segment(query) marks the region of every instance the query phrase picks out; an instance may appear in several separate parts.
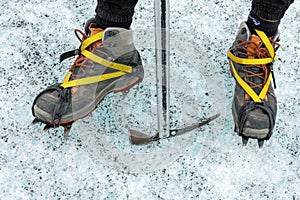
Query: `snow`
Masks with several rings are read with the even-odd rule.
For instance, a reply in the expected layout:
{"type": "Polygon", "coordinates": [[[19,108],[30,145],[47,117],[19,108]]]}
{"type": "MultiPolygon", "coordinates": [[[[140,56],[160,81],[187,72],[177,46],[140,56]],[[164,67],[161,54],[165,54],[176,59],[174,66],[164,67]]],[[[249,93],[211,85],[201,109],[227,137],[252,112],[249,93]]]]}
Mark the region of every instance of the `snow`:
{"type": "Polygon", "coordinates": [[[62,128],[43,132],[41,125],[29,126],[32,120],[31,109],[32,102],[37,94],[47,86],[62,80],[72,61],[68,60],[59,65],[58,59],[61,53],[75,48],[80,44],[72,32],[76,28],[82,29],[85,21],[94,15],[95,1],[77,1],[5,0],[0,3],[1,42],[0,77],[0,109],[1,115],[0,130],[0,199],[300,199],[300,154],[300,134],[299,127],[300,111],[299,84],[300,74],[298,70],[300,54],[300,4],[297,0],[289,9],[281,23],[281,46],[278,52],[279,58],[275,65],[275,71],[277,86],[276,92],[279,111],[273,136],[260,151],[255,140],[250,140],[246,148],[241,147],[241,138],[234,133],[231,112],[231,102],[233,94],[234,81],[229,72],[226,55],[226,51],[234,39],[239,23],[246,18],[252,1],[199,0],[171,1],[171,83],[171,126],[177,127],[195,122],[218,112],[222,114],[219,119],[200,129],[184,136],[140,147],[132,146],[128,138],[128,129],[132,128],[155,135],[156,118],[154,36],[154,17],[153,2],[149,0],[140,0],[137,6],[132,27],[136,46],[140,50],[145,68],[145,80],[134,88],[124,97],[118,93],[108,95],[96,111],[86,118],[75,123],[68,140],[64,140],[62,128]]]}

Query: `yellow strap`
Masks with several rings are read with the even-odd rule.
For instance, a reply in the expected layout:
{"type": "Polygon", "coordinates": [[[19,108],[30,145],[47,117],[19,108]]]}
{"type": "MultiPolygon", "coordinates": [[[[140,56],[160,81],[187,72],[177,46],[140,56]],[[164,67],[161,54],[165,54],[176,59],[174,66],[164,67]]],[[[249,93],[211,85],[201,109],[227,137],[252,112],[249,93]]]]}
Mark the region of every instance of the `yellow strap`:
{"type": "Polygon", "coordinates": [[[97,63],[110,68],[118,70],[129,73],[133,72],[132,71],[132,67],[130,66],[125,65],[118,63],[112,62],[104,59],[86,50],[84,50],[80,53],[89,59],[97,63]]]}
{"type": "Polygon", "coordinates": [[[63,82],[60,87],[67,88],[77,86],[90,84],[99,82],[119,77],[132,72],[132,67],[118,63],[112,62],[104,59],[100,57],[85,49],[92,44],[102,39],[103,31],[91,36],[83,41],[80,48],[81,54],[92,61],[102,65],[119,71],[111,73],[103,74],[101,75],[84,78],[69,81],[70,78],[72,73],[70,70],[65,77],[63,82]]]}
{"type": "Polygon", "coordinates": [[[69,71],[65,77],[63,81],[63,83],[64,83],[68,82],[70,78],[72,73],[69,71]]]}
{"type": "Polygon", "coordinates": [[[255,29],[256,32],[261,39],[262,41],[265,45],[269,52],[272,59],[275,58],[275,53],[274,48],[269,39],[263,31],[260,31],[255,29]]]}
{"type": "Polygon", "coordinates": [[[239,75],[236,70],[232,61],[230,61],[230,65],[234,76],[236,80],[239,84],[245,91],[254,101],[254,102],[259,103],[261,103],[261,99],[259,97],[253,90],[239,75]]]}
{"type": "Polygon", "coordinates": [[[245,65],[261,65],[271,63],[278,58],[275,55],[274,59],[272,58],[265,58],[253,59],[245,58],[241,58],[234,56],[229,50],[227,54],[230,59],[236,63],[237,63],[245,65]]]}
{"type": "Polygon", "coordinates": [[[230,59],[230,65],[234,76],[236,80],[239,84],[244,90],[253,100],[253,101],[257,103],[261,103],[261,100],[264,99],[268,91],[271,82],[272,76],[272,72],[270,72],[267,80],[264,86],[259,95],[257,95],[251,87],[241,78],[237,72],[233,63],[233,62],[245,65],[261,65],[271,63],[273,62],[277,59],[273,46],[268,38],[263,31],[260,31],[255,29],[256,32],[262,41],[265,45],[270,54],[271,58],[250,59],[246,58],[241,58],[234,56],[229,50],[227,54],[230,59]]]}
{"type": "Polygon", "coordinates": [[[90,84],[99,82],[115,78],[122,76],[126,73],[125,72],[121,72],[119,71],[117,72],[110,73],[106,74],[103,74],[98,76],[94,76],[80,79],[73,80],[65,82],[62,85],[61,83],[61,87],[66,88],[77,86],[90,84]]]}
{"type": "Polygon", "coordinates": [[[234,76],[236,80],[239,84],[245,91],[253,100],[253,101],[257,103],[261,103],[261,101],[266,95],[268,91],[272,77],[272,73],[270,72],[269,76],[264,86],[259,95],[257,95],[254,91],[239,75],[236,70],[232,61],[230,61],[231,68],[234,76]]]}
{"type": "Polygon", "coordinates": [[[261,99],[264,99],[267,93],[271,82],[272,76],[272,72],[270,72],[267,80],[264,86],[259,95],[260,100],[261,99]]]}
{"type": "Polygon", "coordinates": [[[256,32],[262,41],[265,45],[267,49],[270,54],[271,58],[261,58],[257,59],[241,58],[234,56],[229,50],[227,54],[230,59],[235,62],[240,64],[247,65],[261,65],[270,63],[274,62],[277,58],[277,57],[275,54],[274,48],[269,39],[265,34],[263,31],[260,31],[255,29],[256,32]]]}
{"type": "Polygon", "coordinates": [[[80,48],[81,51],[85,50],[85,49],[93,43],[98,41],[102,39],[103,32],[101,30],[100,32],[96,34],[91,36],[83,41],[80,48]]]}

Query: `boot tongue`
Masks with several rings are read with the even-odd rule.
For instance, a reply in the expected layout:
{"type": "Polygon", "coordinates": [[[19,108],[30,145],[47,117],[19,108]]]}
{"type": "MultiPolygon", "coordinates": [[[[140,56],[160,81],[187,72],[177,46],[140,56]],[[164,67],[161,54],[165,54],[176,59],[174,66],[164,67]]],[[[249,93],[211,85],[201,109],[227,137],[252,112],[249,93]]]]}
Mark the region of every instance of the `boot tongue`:
{"type": "Polygon", "coordinates": [[[105,30],[96,26],[96,23],[90,23],[88,27],[88,29],[90,33],[87,35],[94,35],[102,31],[103,31],[105,30]]]}
{"type": "Polygon", "coordinates": [[[252,35],[250,39],[249,43],[247,47],[247,54],[249,59],[252,59],[257,58],[257,50],[259,46],[261,43],[261,42],[260,38],[256,35],[252,35]]]}
{"type": "Polygon", "coordinates": [[[100,28],[90,28],[90,32],[91,30],[90,34],[93,35],[94,35],[104,30],[100,28]]]}
{"type": "MultiPolygon", "coordinates": [[[[252,35],[250,39],[250,42],[247,47],[247,54],[249,59],[253,59],[258,58],[257,55],[258,46],[262,43],[261,42],[260,38],[256,35],[252,35]]],[[[252,77],[249,77],[249,81],[250,81],[256,84],[262,84],[264,80],[258,77],[254,77],[256,76],[252,77]]],[[[248,69],[256,74],[261,73],[263,73],[263,71],[262,69],[255,66],[251,67],[248,68],[248,69]]],[[[261,89],[262,88],[254,88],[253,90],[258,94],[260,93],[261,89]]]]}

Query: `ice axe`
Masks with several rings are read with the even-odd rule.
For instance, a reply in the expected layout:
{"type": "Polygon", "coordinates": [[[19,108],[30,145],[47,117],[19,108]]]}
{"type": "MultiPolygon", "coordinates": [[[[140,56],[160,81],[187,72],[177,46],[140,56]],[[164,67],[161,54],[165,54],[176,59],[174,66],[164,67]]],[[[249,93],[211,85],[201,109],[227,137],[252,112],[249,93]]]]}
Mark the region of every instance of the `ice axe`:
{"type": "Polygon", "coordinates": [[[170,50],[169,29],[169,0],[154,0],[155,14],[155,43],[156,65],[156,75],[157,105],[157,125],[158,133],[154,136],[150,136],[139,131],[135,130],[129,130],[131,143],[135,145],[141,145],[146,144],[166,138],[178,136],[191,131],[204,125],[210,122],[220,116],[220,114],[217,114],[202,121],[180,128],[176,128],[170,129],[169,124],[170,115],[169,110],[169,79],[170,59],[169,54],[170,50]]]}

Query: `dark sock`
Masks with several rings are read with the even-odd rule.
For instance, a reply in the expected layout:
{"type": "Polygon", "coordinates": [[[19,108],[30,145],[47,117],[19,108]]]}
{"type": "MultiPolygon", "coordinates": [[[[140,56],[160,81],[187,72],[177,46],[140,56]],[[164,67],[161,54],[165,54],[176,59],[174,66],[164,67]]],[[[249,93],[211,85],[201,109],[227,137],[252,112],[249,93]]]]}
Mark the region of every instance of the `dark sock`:
{"type": "Polygon", "coordinates": [[[246,22],[251,32],[251,33],[255,34],[254,28],[255,29],[265,32],[264,33],[269,37],[273,37],[276,32],[280,23],[280,20],[279,20],[275,22],[271,22],[263,20],[258,17],[249,15],[248,18],[247,22],[246,22]]]}
{"type": "Polygon", "coordinates": [[[110,27],[117,27],[122,28],[129,29],[132,22],[132,20],[127,22],[114,22],[103,19],[97,16],[96,17],[96,25],[97,27],[105,29],[105,28],[110,27]]]}

